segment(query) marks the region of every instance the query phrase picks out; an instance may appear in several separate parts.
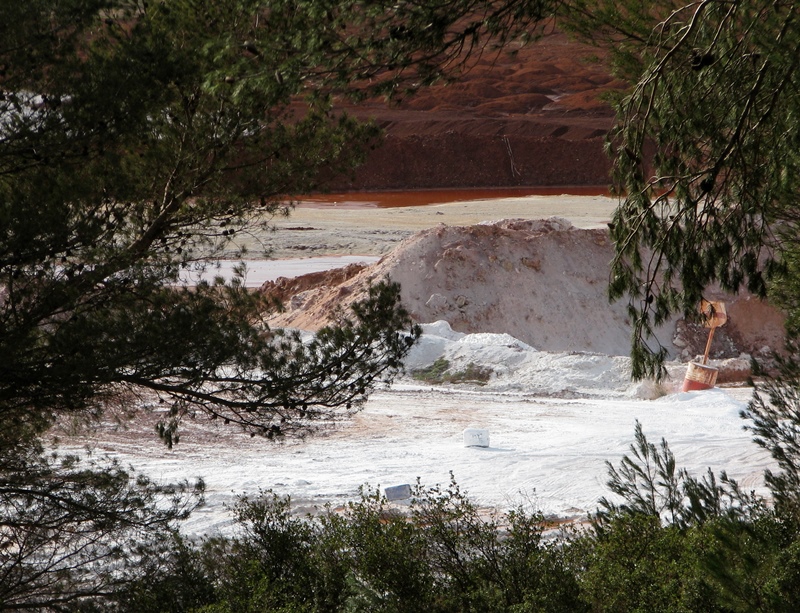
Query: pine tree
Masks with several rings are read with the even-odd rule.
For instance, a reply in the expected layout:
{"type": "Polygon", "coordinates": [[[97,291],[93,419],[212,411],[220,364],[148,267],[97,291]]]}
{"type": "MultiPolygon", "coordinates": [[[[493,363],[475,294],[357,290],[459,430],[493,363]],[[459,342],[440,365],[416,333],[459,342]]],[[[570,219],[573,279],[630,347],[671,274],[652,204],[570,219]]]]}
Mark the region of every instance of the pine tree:
{"type": "Polygon", "coordinates": [[[141,395],[162,402],[168,410],[159,432],[169,445],[177,442],[179,421],[187,414],[219,419],[266,439],[297,433],[355,410],[375,384],[395,374],[418,332],[399,303],[397,286],[381,282],[338,323],[306,342],[297,335],[271,330],[263,323],[268,304],[238,280],[180,288],[180,271],[223,253],[236,253],[236,238],[265,219],[288,212],[286,200],[319,187],[322,177],[354,168],[378,135],[378,129],[334,110],[336,100],[407,94],[466,63],[492,35],[500,41],[539,19],[549,2],[519,4],[506,0],[444,2],[196,0],[33,0],[0,3],[0,548],[0,570],[14,590],[0,593],[4,604],[46,610],[105,593],[113,584],[104,567],[135,555],[136,534],[147,544],[147,525],[166,531],[198,500],[186,489],[173,495],[122,470],[48,459],[41,437],[57,419],[94,419],[110,405],[141,395]]]}
{"type": "Polygon", "coordinates": [[[611,299],[627,296],[635,334],[632,352],[635,379],[659,374],[666,352],[651,335],[652,329],[675,313],[693,314],[707,286],[716,283],[732,293],[744,287],[759,296],[767,295],[769,280],[785,269],[785,252],[797,244],[795,204],[798,196],[798,103],[797,50],[800,38],[797,7],[788,2],[707,1],[695,3],[671,2],[572,2],[566,20],[574,29],[607,45],[618,70],[633,86],[616,103],[619,120],[608,141],[614,161],[614,183],[622,201],[610,225],[616,251],[610,278],[611,299]]]}

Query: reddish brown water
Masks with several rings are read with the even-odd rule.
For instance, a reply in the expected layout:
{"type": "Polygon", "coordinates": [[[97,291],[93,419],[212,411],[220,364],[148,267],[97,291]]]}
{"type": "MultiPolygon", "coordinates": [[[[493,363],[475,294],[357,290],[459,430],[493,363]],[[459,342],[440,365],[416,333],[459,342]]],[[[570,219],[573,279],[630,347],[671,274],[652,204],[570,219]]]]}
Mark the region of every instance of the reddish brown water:
{"type": "Polygon", "coordinates": [[[403,191],[361,192],[318,194],[299,197],[296,202],[298,207],[317,208],[386,208],[419,206],[476,200],[531,196],[556,195],[609,196],[609,191],[606,186],[558,186],[552,187],[452,189],[403,191]]]}

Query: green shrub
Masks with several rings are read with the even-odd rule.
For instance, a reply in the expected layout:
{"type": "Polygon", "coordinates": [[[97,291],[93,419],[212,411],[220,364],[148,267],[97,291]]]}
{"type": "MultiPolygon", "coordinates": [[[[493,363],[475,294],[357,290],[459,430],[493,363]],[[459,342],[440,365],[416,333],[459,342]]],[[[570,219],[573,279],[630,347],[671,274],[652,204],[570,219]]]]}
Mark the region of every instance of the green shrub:
{"type": "Polygon", "coordinates": [[[519,510],[489,518],[452,481],[447,488],[416,486],[408,513],[399,513],[379,492],[368,490],[342,513],[329,512],[319,517],[292,517],[287,500],[268,492],[256,497],[242,497],[233,513],[240,529],[238,537],[212,539],[175,551],[175,559],[163,566],[164,575],[159,582],[155,577],[122,600],[120,610],[187,611],[214,613],[275,611],[290,612],[337,612],[455,613],[463,611],[582,611],[577,581],[565,561],[564,544],[543,542],[544,519],[540,514],[519,510]],[[170,593],[192,595],[189,600],[172,597],[170,593]]]}
{"type": "Polygon", "coordinates": [[[594,611],[639,611],[648,613],[662,611],[721,611],[719,594],[703,564],[708,548],[713,546],[714,540],[706,528],[682,529],[675,525],[662,526],[657,517],[640,513],[615,515],[602,531],[583,537],[585,543],[572,543],[576,550],[583,548],[580,582],[582,597],[594,611]]]}
{"type": "Polygon", "coordinates": [[[609,465],[609,488],[622,502],[603,501],[604,509],[586,526],[555,531],[540,513],[521,508],[502,514],[489,513],[472,502],[453,479],[447,486],[415,487],[411,503],[401,511],[377,491],[367,489],[341,513],[329,510],[317,518],[292,515],[289,500],[268,492],[241,498],[233,511],[239,534],[193,544],[177,537],[174,546],[164,548],[162,557],[149,561],[145,579],[119,596],[117,611],[220,613],[276,611],[287,613],[367,612],[398,613],[641,611],[794,611],[800,609],[800,542],[794,514],[783,515],[763,505],[754,495],[741,492],[733,481],[709,473],[699,481],[678,468],[665,440],[658,446],[649,443],[637,423],[635,442],[618,467],[609,465]]]}
{"type": "Polygon", "coordinates": [[[444,377],[450,367],[449,361],[442,357],[440,357],[429,366],[425,368],[412,371],[411,375],[414,378],[421,381],[431,383],[441,383],[444,381],[444,377]]]}
{"type": "Polygon", "coordinates": [[[477,365],[471,362],[462,370],[452,371],[450,362],[441,356],[429,366],[423,369],[414,370],[411,374],[413,378],[427,383],[436,384],[451,383],[449,384],[468,383],[482,385],[489,381],[493,373],[492,369],[487,367],[477,365]]]}

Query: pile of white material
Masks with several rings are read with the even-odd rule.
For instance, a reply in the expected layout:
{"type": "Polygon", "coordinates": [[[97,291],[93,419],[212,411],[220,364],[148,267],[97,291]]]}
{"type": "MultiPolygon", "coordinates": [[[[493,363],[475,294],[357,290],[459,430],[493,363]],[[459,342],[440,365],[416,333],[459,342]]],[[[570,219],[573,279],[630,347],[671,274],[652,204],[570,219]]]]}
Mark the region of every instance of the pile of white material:
{"type": "MultiPolygon", "coordinates": [[[[269,322],[274,327],[293,327],[314,330],[332,320],[339,309],[350,301],[363,296],[371,283],[387,278],[400,284],[402,302],[416,322],[427,323],[446,319],[455,330],[466,332],[505,332],[541,350],[557,352],[583,351],[615,355],[628,355],[630,350],[630,323],[625,302],[609,304],[607,293],[609,263],[615,254],[606,229],[578,230],[566,219],[554,217],[546,220],[513,219],[462,227],[444,225],[423,231],[407,239],[376,264],[337,287],[321,287],[305,292],[269,322]]],[[[660,340],[670,348],[674,328],[673,323],[661,331],[660,340]]]]}
{"type": "MultiPolygon", "coordinates": [[[[422,325],[423,334],[408,356],[405,365],[410,376],[430,368],[438,360],[444,360],[450,373],[464,372],[471,366],[479,366],[484,373],[492,375],[484,383],[484,389],[496,392],[520,392],[537,396],[571,398],[584,397],[631,397],[650,399],[664,394],[675,385],[674,381],[661,385],[631,382],[630,358],[591,353],[564,352],[558,353],[542,352],[507,334],[478,333],[466,334],[454,331],[445,320],[422,325]]],[[[673,365],[671,371],[675,380],[682,380],[684,367],[673,365]]]]}
{"type": "MultiPolygon", "coordinates": [[[[544,352],[589,352],[623,357],[630,354],[632,329],[626,300],[608,303],[608,278],[614,251],[607,229],[577,229],[566,219],[554,217],[543,220],[509,219],[470,226],[439,226],[421,232],[407,239],[377,263],[342,282],[326,281],[313,287],[302,284],[303,291],[293,296],[280,295],[287,309],[270,319],[270,326],[315,330],[332,321],[349,302],[364,296],[370,284],[387,278],[400,284],[402,303],[417,323],[447,321],[454,330],[467,333],[506,333],[544,352]]],[[[778,311],[743,292],[735,297],[712,291],[707,298],[726,301],[730,322],[717,334],[711,357],[734,357],[742,353],[756,354],[765,346],[782,347],[783,321],[778,311]]],[[[698,333],[676,337],[676,320],[672,319],[656,331],[656,336],[672,358],[682,354],[687,359],[704,351],[707,333],[702,327],[698,333]]]]}

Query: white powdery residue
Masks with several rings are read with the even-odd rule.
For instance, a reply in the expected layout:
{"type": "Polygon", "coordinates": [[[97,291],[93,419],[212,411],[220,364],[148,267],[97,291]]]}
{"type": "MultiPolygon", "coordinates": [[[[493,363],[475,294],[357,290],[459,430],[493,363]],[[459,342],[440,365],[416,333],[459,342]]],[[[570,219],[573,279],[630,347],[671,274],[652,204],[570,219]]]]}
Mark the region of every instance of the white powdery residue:
{"type": "Polygon", "coordinates": [[[481,333],[467,334],[453,331],[447,321],[438,321],[434,323],[422,325],[423,334],[407,356],[405,363],[406,369],[413,372],[430,366],[439,359],[445,359],[450,365],[450,370],[462,370],[471,364],[486,367],[498,376],[511,372],[530,355],[537,353],[535,349],[508,334],[481,333]]]}
{"type": "Polygon", "coordinates": [[[591,354],[573,354],[537,352],[515,371],[496,383],[495,387],[501,385],[505,388],[544,394],[572,394],[578,396],[615,396],[625,393],[630,385],[630,362],[628,358],[591,354]]]}
{"type": "Polygon", "coordinates": [[[491,389],[424,388],[395,387],[372,395],[361,413],[333,428],[303,440],[277,444],[247,437],[238,444],[225,444],[208,433],[197,439],[188,431],[174,450],[168,450],[154,438],[102,440],[103,447],[124,466],[131,464],[160,483],[203,477],[206,483],[206,502],[182,527],[188,535],[209,535],[232,530],[230,507],[240,494],[256,495],[264,489],[291,496],[294,513],[321,512],[327,503],[335,507],[357,498],[360,485],[380,489],[419,481],[426,486],[449,483],[451,471],[464,491],[480,506],[507,509],[529,500],[544,513],[576,518],[594,510],[601,496],[608,496],[606,460],[617,466],[630,449],[637,420],[651,444],[666,439],[678,465],[699,478],[710,468],[717,474],[724,470],[744,488],[764,495],[763,470],[775,466],[768,453],[753,443],[738,414],[746,404],[741,391],[715,390],[673,394],[654,401],[595,396],[577,399],[545,398],[525,394],[499,393],[491,389]],[[472,426],[488,432],[490,447],[465,447],[463,430],[472,426]]]}
{"type": "MultiPolygon", "coordinates": [[[[494,391],[514,391],[553,395],[570,395],[581,396],[626,394],[632,385],[630,381],[630,360],[624,357],[582,353],[555,353],[541,352],[508,334],[479,333],[465,334],[454,332],[445,320],[423,326],[423,335],[407,357],[406,368],[411,371],[427,368],[440,358],[446,359],[452,371],[462,370],[471,364],[491,371],[493,375],[486,386],[494,391]]],[[[632,394],[639,398],[643,394],[632,394]]]]}
{"type": "Polygon", "coordinates": [[[521,341],[506,333],[472,333],[474,334],[464,335],[458,341],[460,345],[478,348],[489,346],[494,346],[505,347],[525,351],[536,351],[533,347],[521,341]]]}
{"type": "Polygon", "coordinates": [[[421,328],[424,336],[429,337],[439,337],[446,340],[457,341],[465,337],[466,334],[452,330],[451,325],[446,321],[440,320],[435,322],[421,325],[421,328]]]}
{"type": "Polygon", "coordinates": [[[529,360],[533,356],[539,353],[529,346],[507,335],[483,334],[476,334],[467,336],[463,339],[446,347],[443,355],[456,370],[461,370],[471,364],[490,369],[495,374],[495,378],[505,376],[514,372],[529,360]],[[484,337],[479,340],[473,337],[484,337]]]}
{"type": "Polygon", "coordinates": [[[668,403],[676,407],[696,407],[702,403],[703,410],[719,412],[714,414],[720,417],[724,417],[726,423],[730,420],[734,421],[740,417],[741,412],[747,408],[747,403],[733,398],[725,390],[718,388],[707,390],[675,393],[658,399],[655,403],[668,403]]]}
{"type": "Polygon", "coordinates": [[[411,372],[431,366],[436,360],[443,357],[448,345],[453,342],[444,338],[436,336],[423,335],[411,349],[404,362],[405,367],[407,371],[411,372]]]}

